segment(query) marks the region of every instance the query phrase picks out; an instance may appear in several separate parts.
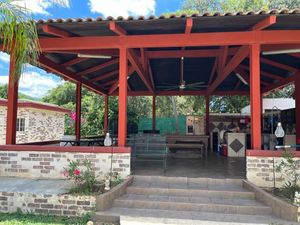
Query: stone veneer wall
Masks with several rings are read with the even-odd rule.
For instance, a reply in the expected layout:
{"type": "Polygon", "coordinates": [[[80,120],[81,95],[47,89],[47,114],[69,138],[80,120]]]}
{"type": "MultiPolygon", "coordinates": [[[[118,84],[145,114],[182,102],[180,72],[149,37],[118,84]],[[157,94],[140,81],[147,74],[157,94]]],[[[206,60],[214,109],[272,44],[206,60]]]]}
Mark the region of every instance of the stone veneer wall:
{"type": "MultiPolygon", "coordinates": [[[[273,174],[274,169],[273,162],[273,157],[259,156],[247,156],[247,160],[246,164],[247,166],[246,171],[247,175],[247,179],[256,185],[260,187],[273,187],[274,185],[274,172],[273,174]]],[[[275,187],[282,187],[286,181],[285,179],[285,175],[276,171],[276,167],[283,159],[283,157],[274,157],[275,161],[275,187]]],[[[300,173],[300,158],[296,158],[294,159],[298,161],[298,169],[300,173]]]]}
{"type": "MultiPolygon", "coordinates": [[[[74,160],[78,159],[81,160],[88,159],[93,163],[97,175],[104,175],[110,172],[111,164],[111,153],[102,153],[104,152],[97,153],[74,152],[51,152],[45,151],[41,152],[37,151],[0,151],[0,176],[28,177],[35,178],[65,178],[62,172],[63,172],[64,168],[68,166],[68,160],[74,160]]],[[[130,153],[114,153],[112,161],[113,168],[113,172],[118,172],[123,177],[130,175],[130,153]]],[[[94,149],[90,147],[95,152],[97,148],[94,149]]],[[[62,151],[65,148],[61,147],[62,151]]]]}
{"type": "MultiPolygon", "coordinates": [[[[24,143],[35,142],[56,140],[60,140],[64,134],[64,117],[65,113],[61,112],[31,108],[18,108],[18,118],[25,118],[25,131],[20,132],[19,130],[17,133],[17,143],[24,143]]],[[[6,134],[6,116],[7,112],[6,107],[0,105],[0,145],[5,144],[6,134]]]]}
{"type": "Polygon", "coordinates": [[[48,214],[52,215],[67,216],[81,216],[87,213],[93,212],[96,208],[96,196],[85,196],[61,195],[37,194],[28,193],[6,192],[0,192],[0,212],[15,212],[20,209],[25,213],[48,214]]]}

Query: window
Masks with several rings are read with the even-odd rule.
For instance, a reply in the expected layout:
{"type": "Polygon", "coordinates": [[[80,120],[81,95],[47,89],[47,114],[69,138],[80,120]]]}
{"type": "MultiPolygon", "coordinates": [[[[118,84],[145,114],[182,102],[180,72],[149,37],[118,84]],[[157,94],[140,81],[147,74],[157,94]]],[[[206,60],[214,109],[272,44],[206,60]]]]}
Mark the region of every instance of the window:
{"type": "Polygon", "coordinates": [[[25,118],[17,118],[17,129],[16,127],[17,131],[25,131],[25,118]]]}

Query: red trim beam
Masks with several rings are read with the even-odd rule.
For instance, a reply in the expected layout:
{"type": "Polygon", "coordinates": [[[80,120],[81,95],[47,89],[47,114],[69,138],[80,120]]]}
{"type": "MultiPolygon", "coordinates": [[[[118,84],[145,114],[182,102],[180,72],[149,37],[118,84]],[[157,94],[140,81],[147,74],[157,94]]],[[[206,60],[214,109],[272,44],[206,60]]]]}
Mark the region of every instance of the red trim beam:
{"type": "Polygon", "coordinates": [[[39,40],[42,51],[65,50],[78,50],[101,49],[132,48],[178,47],[186,46],[215,46],[238,45],[248,45],[253,43],[266,44],[300,44],[300,30],[268,30],[266,31],[254,31],[232,32],[197,33],[185,34],[169,34],[147,35],[108,36],[96,37],[70,37],[62,39],[60,38],[40,38],[39,40]]]}
{"type": "Polygon", "coordinates": [[[0,151],[30,151],[51,152],[72,152],[93,153],[111,153],[112,151],[115,153],[131,153],[131,148],[129,147],[92,147],[90,146],[86,147],[76,146],[65,147],[57,146],[47,146],[27,145],[0,145],[0,151]]]}

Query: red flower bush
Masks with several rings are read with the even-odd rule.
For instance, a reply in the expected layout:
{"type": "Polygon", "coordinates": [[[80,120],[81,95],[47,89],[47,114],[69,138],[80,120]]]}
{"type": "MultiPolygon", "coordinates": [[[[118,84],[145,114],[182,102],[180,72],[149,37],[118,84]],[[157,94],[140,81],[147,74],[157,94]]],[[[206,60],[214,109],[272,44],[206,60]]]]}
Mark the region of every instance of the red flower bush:
{"type": "Polygon", "coordinates": [[[80,171],[77,169],[74,170],[74,175],[77,176],[80,174],[80,171]]]}

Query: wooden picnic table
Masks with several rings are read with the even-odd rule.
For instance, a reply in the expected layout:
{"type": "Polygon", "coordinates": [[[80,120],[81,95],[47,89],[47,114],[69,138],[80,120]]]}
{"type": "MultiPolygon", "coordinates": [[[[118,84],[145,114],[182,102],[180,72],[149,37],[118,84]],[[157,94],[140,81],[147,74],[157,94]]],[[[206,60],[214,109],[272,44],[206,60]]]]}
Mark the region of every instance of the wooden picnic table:
{"type": "Polygon", "coordinates": [[[68,146],[66,145],[71,144],[73,146],[83,146],[81,145],[87,146],[85,145],[90,146],[94,146],[96,144],[100,146],[102,146],[104,141],[104,138],[99,138],[95,139],[87,139],[73,140],[75,139],[71,140],[62,140],[60,141],[65,143],[64,146],[68,146]]]}

